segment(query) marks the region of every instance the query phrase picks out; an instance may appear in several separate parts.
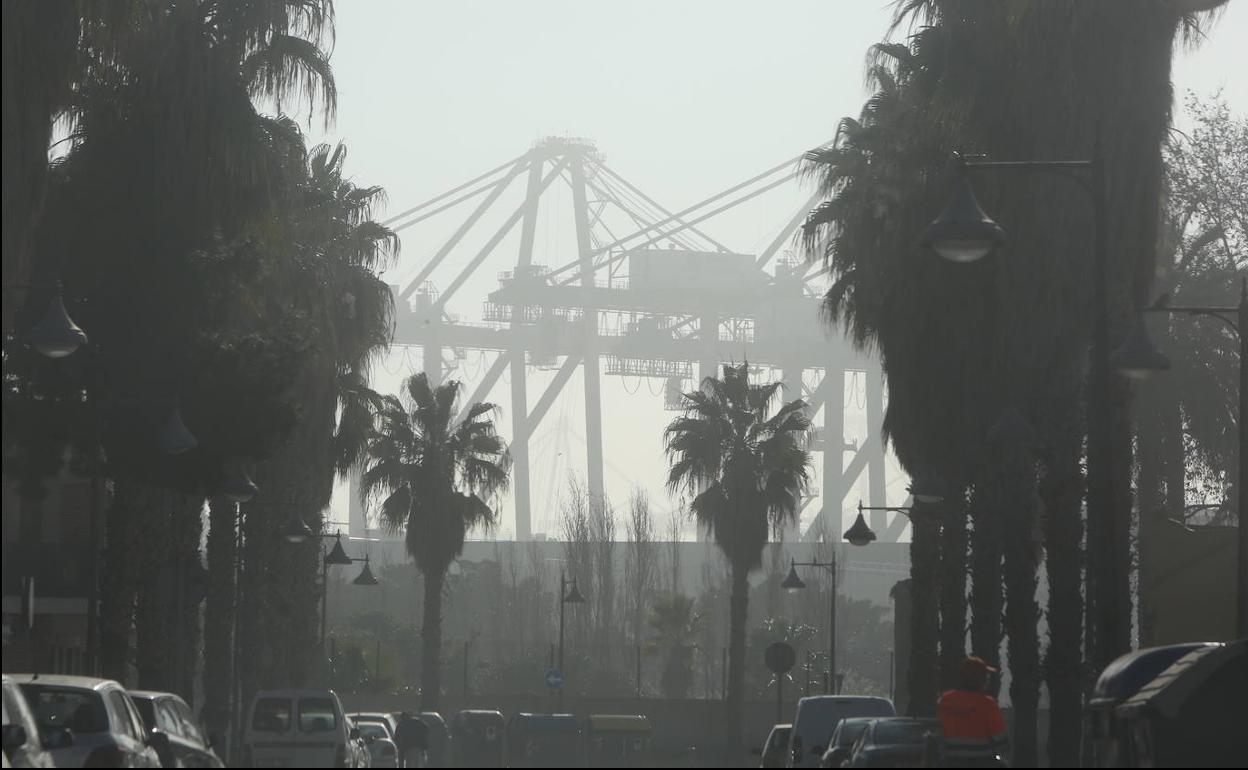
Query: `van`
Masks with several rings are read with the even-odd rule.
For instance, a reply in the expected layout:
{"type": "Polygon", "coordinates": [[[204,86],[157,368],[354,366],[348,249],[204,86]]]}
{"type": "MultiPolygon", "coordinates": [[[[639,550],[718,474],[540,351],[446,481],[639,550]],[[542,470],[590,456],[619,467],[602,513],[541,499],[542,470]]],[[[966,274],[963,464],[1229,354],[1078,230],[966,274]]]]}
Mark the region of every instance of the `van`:
{"type": "Polygon", "coordinates": [[[834,731],[842,719],[854,717],[891,717],[896,715],[893,703],[885,697],[822,695],[801,698],[798,702],[790,738],[790,751],[786,761],[786,767],[817,767],[834,731]]]}
{"type": "Polygon", "coordinates": [[[254,698],[244,727],[241,764],[246,767],[307,767],[338,768],[366,766],[367,759],[359,756],[360,734],[347,718],[337,694],[327,689],[260,690],[254,698]]]}

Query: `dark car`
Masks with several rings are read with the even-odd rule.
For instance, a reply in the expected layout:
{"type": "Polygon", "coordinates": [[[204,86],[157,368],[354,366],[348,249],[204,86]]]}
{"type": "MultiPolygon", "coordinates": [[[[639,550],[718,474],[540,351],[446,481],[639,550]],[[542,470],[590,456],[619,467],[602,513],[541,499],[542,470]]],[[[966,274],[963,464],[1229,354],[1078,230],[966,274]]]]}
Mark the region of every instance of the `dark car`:
{"type": "Polygon", "coordinates": [[[839,768],[844,766],[849,760],[853,747],[874,718],[864,717],[842,719],[834,730],[820,763],[820,768],[839,768]]]}
{"type": "Polygon", "coordinates": [[[917,767],[926,765],[925,758],[935,742],[938,751],[941,732],[939,720],[930,718],[891,717],[871,719],[854,746],[848,763],[848,767],[917,767]]]}
{"type": "Polygon", "coordinates": [[[220,768],[224,765],[211,746],[211,741],[189,707],[181,697],[171,693],[147,691],[129,691],[130,696],[149,730],[164,737],[153,742],[159,755],[163,767],[185,767],[220,768]]]}
{"type": "Polygon", "coordinates": [[[792,724],[775,724],[769,733],[763,747],[754,751],[760,758],[760,768],[784,768],[792,726],[792,724]]]}

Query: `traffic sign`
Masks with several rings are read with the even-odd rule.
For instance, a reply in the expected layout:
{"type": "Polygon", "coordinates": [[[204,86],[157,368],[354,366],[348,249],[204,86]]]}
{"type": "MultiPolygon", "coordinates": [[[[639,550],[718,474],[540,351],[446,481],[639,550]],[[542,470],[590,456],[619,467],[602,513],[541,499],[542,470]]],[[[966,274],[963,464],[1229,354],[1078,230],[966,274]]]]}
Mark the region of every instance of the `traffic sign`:
{"type": "Polygon", "coordinates": [[[545,684],[548,689],[562,689],[564,682],[564,674],[558,669],[552,668],[545,671],[545,684]]]}
{"type": "Polygon", "coordinates": [[[776,642],[769,645],[765,651],[765,662],[769,670],[778,675],[786,674],[793,666],[796,660],[795,650],[789,644],[782,642],[776,642]]]}

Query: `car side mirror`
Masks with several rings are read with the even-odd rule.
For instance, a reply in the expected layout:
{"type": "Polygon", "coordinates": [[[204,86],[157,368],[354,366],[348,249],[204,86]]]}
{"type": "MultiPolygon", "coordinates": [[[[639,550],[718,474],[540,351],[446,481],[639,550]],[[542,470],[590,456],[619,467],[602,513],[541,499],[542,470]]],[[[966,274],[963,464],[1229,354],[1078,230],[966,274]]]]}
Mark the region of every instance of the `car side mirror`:
{"type": "Polygon", "coordinates": [[[47,728],[43,742],[45,748],[50,750],[67,748],[73,746],[75,742],[74,736],[72,732],[69,728],[61,726],[52,726],[47,728]]]}
{"type": "Polygon", "coordinates": [[[349,740],[355,740],[359,739],[361,735],[360,731],[358,727],[352,727],[349,732],[349,740]]]}
{"type": "Polygon", "coordinates": [[[215,749],[219,747],[223,744],[222,735],[218,732],[213,732],[208,735],[208,747],[215,749]]]}
{"type": "Polygon", "coordinates": [[[168,735],[164,732],[157,730],[152,730],[149,734],[147,744],[153,748],[159,753],[163,753],[169,750],[170,744],[168,735]]]}
{"type": "Polygon", "coordinates": [[[4,724],[3,729],[2,743],[4,752],[11,752],[22,747],[27,743],[28,739],[27,733],[22,725],[14,724],[4,724]]]}

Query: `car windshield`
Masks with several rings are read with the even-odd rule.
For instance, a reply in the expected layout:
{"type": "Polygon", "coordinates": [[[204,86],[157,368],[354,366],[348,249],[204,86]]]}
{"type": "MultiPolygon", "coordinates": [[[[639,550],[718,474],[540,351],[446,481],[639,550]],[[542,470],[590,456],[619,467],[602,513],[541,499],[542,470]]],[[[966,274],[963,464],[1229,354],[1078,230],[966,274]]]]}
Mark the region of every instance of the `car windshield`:
{"type": "Polygon", "coordinates": [[[299,731],[307,733],[330,732],[336,729],[337,725],[336,715],[333,700],[329,698],[300,698],[299,703],[299,731]]]}
{"type": "Polygon", "coordinates": [[[387,729],[382,723],[362,721],[357,720],[356,724],[362,736],[366,738],[370,737],[378,739],[387,739],[390,737],[387,729]]]}
{"type": "Polygon", "coordinates": [[[904,745],[923,744],[925,734],[932,733],[939,734],[940,729],[938,724],[930,722],[900,721],[895,722],[885,720],[877,723],[874,735],[874,743],[882,745],[904,745]]]}
{"type": "Polygon", "coordinates": [[[287,732],[291,725],[291,703],[289,699],[283,698],[262,698],[257,701],[253,715],[252,728],[257,731],[266,732],[287,732]]]}
{"type": "Polygon", "coordinates": [[[78,734],[108,732],[108,720],[102,699],[97,692],[91,690],[46,686],[31,683],[21,685],[21,689],[32,709],[39,727],[66,727],[78,734]]]}

